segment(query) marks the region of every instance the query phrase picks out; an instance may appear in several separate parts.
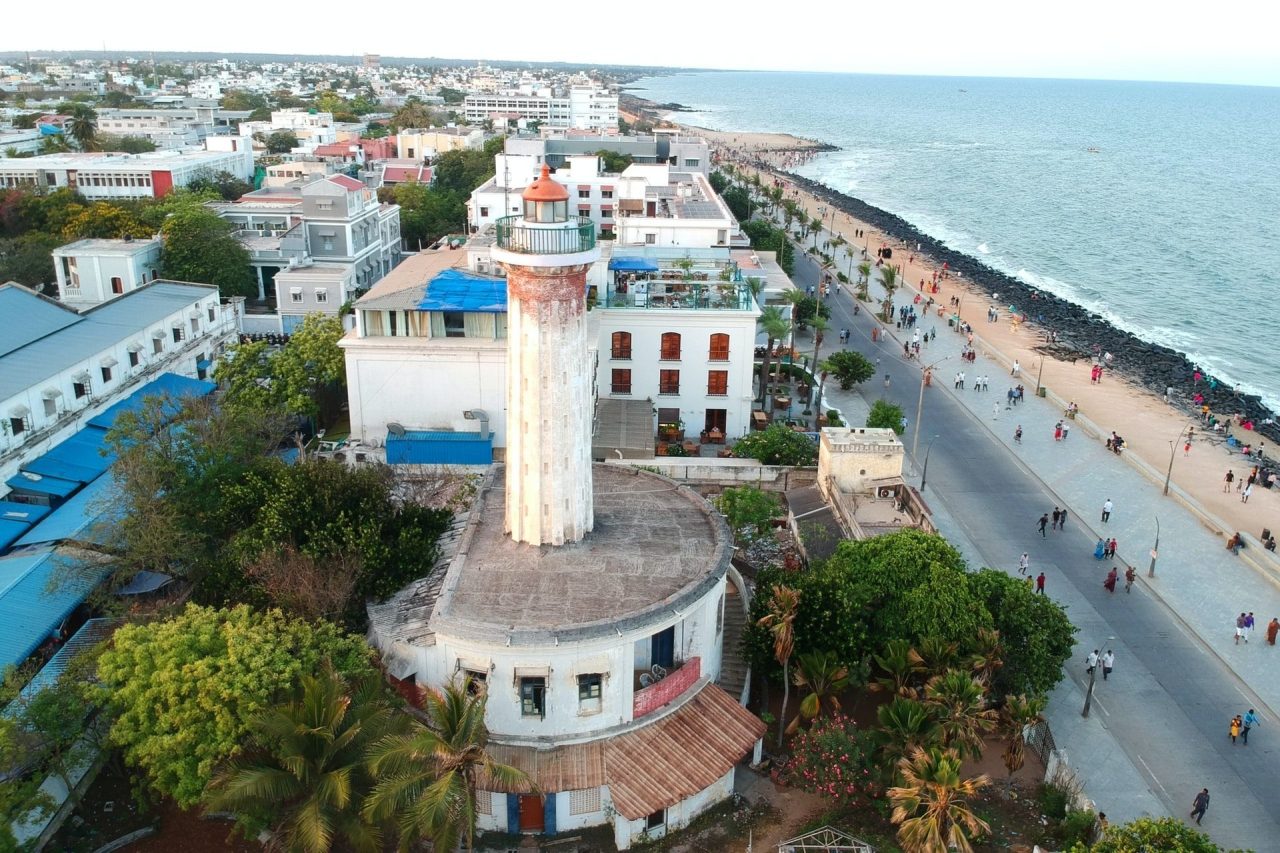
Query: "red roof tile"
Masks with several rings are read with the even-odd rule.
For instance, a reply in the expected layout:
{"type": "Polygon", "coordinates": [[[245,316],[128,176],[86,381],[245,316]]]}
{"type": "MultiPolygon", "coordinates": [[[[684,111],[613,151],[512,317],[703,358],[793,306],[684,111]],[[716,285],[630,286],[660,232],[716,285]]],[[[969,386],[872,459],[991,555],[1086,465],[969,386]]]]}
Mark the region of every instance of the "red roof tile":
{"type": "Polygon", "coordinates": [[[341,186],[350,191],[357,191],[365,188],[364,184],[355,179],[345,175],[336,175],[328,178],[329,181],[341,186]]]}

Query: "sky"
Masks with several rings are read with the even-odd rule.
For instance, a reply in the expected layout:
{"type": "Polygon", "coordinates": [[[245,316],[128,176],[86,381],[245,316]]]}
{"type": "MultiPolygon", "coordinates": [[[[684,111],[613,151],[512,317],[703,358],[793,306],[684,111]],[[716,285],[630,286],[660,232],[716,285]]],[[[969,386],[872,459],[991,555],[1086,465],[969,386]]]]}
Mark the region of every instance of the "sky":
{"type": "Polygon", "coordinates": [[[524,0],[488,0],[480,5],[389,2],[366,8],[324,0],[293,6],[282,3],[272,8],[125,0],[106,13],[100,0],[60,0],[56,4],[16,3],[0,13],[0,50],[101,49],[142,53],[153,48],[190,51],[405,56],[714,68],[972,76],[1054,77],[1176,81],[1280,86],[1280,5],[1268,0],[1067,0],[915,0],[905,3],[816,0],[801,4],[740,0],[731,3],[623,4],[537,4],[524,0]]]}

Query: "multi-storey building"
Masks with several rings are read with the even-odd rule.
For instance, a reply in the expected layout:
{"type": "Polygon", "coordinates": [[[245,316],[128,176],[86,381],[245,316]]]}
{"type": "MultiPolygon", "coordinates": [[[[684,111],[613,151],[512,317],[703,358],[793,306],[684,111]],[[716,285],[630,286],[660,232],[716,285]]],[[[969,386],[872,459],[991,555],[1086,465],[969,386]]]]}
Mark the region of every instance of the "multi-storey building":
{"type": "MultiPolygon", "coordinates": [[[[217,151],[190,149],[158,151],[138,154],[108,153],[65,153],[44,155],[21,159],[0,159],[0,187],[27,187],[48,190],[71,188],[90,200],[161,197],[176,187],[185,186],[194,179],[222,172],[247,180],[253,175],[253,158],[250,146],[242,143],[233,150],[217,151]]],[[[234,144],[240,140],[225,140],[234,144]]]]}
{"type": "Polygon", "coordinates": [[[476,150],[482,148],[484,141],[484,133],[480,128],[460,127],[448,127],[444,128],[414,129],[403,129],[395,137],[398,158],[422,161],[432,159],[439,154],[453,150],[476,150]]]}
{"type": "Polygon", "coordinates": [[[616,131],[618,124],[618,95],[594,86],[576,85],[547,95],[515,93],[503,94],[473,94],[465,97],[463,107],[467,123],[479,123],[488,120],[505,126],[509,122],[537,122],[549,128],[572,128],[601,131],[616,131]]]}
{"type": "Polygon", "coordinates": [[[160,258],[163,245],[159,236],[147,240],[124,239],[84,239],[54,249],[53,256],[59,299],[65,304],[78,310],[88,308],[129,292],[159,278],[160,258]]]}
{"type": "Polygon", "coordinates": [[[313,112],[297,108],[273,111],[269,121],[242,121],[239,126],[239,136],[246,138],[252,137],[258,134],[268,137],[273,133],[281,131],[290,131],[297,137],[300,148],[307,151],[313,150],[319,145],[337,142],[337,130],[332,113],[324,112],[313,112]]]}
{"type": "Polygon", "coordinates": [[[211,106],[166,109],[133,107],[129,108],[102,108],[98,110],[98,133],[106,135],[133,136],[149,139],[162,149],[175,149],[201,145],[208,136],[231,135],[237,123],[248,118],[251,112],[224,110],[211,106]]]}

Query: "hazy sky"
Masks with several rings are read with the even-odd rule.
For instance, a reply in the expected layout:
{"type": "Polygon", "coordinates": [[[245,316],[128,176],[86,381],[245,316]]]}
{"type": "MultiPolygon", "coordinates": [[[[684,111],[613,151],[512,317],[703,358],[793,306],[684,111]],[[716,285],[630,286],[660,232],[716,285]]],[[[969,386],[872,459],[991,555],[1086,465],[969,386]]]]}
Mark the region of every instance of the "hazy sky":
{"type": "Polygon", "coordinates": [[[0,50],[97,49],[144,52],[153,49],[243,52],[360,54],[732,68],[923,74],[1077,77],[1241,83],[1280,86],[1280,5],[1268,0],[1168,0],[919,0],[903,3],[846,0],[703,2],[607,4],[587,0],[578,5],[489,0],[477,3],[350,4],[333,2],[246,4],[119,2],[106,7],[98,0],[61,0],[53,4],[13,3],[0,13],[0,50]]]}

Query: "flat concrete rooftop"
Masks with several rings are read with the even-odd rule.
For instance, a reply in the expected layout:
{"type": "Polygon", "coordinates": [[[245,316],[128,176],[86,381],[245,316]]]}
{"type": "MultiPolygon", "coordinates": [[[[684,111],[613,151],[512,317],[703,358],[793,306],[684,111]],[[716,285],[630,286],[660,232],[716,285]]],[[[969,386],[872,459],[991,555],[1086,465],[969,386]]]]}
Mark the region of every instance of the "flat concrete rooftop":
{"type": "Polygon", "coordinates": [[[731,539],[722,518],[696,493],[663,477],[632,469],[597,464],[594,469],[594,529],[582,542],[558,547],[515,544],[504,532],[504,470],[497,465],[479,499],[432,616],[431,628],[436,634],[492,639],[507,634],[512,644],[538,644],[560,639],[585,639],[645,625],[701,597],[725,575],[731,553],[731,539]]]}

